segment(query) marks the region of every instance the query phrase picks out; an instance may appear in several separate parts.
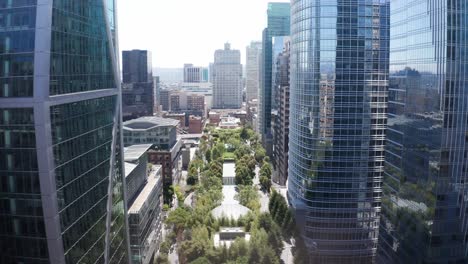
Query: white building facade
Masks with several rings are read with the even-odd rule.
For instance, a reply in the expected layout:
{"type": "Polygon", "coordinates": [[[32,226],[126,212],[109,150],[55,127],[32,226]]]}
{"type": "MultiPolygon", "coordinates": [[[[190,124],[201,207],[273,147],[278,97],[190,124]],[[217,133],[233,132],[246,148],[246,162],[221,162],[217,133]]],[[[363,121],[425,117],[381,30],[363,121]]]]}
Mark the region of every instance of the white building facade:
{"type": "Polygon", "coordinates": [[[258,93],[260,82],[260,60],[262,48],[262,42],[252,42],[246,49],[246,101],[248,102],[254,99],[258,99],[258,93]]]}
{"type": "Polygon", "coordinates": [[[226,43],[224,50],[219,50],[215,51],[212,79],[213,77],[213,108],[220,109],[239,109],[242,105],[242,73],[241,56],[239,50],[231,50],[229,43],[226,43]]]}

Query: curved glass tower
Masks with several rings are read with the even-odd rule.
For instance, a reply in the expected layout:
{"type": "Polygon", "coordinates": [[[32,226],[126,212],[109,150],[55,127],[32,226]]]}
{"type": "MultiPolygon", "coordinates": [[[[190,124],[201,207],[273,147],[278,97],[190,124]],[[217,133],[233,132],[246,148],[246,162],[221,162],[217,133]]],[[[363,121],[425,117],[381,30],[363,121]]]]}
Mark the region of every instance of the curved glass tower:
{"type": "Polygon", "coordinates": [[[383,202],[378,254],[380,263],[468,263],[467,183],[468,179],[468,48],[467,44],[468,28],[468,5],[466,1],[392,0],[391,7],[391,36],[389,92],[389,110],[383,202]]]}
{"type": "Polygon", "coordinates": [[[375,261],[381,204],[387,105],[389,30],[389,0],[291,0],[291,67],[289,165],[289,197],[296,214],[296,218],[309,251],[312,263],[371,263],[375,261]]]}
{"type": "Polygon", "coordinates": [[[118,66],[114,0],[94,0],[80,1],[58,0],[0,0],[0,249],[0,263],[74,263],[129,263],[129,250],[125,205],[122,156],[120,80],[118,66]]]}

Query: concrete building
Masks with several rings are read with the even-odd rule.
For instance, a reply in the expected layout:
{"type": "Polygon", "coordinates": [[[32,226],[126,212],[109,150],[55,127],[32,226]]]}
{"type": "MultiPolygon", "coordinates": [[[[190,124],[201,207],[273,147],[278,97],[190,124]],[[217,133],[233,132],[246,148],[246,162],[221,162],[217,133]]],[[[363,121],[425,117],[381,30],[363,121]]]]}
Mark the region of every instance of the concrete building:
{"type": "Polygon", "coordinates": [[[187,98],[187,110],[200,111],[202,111],[203,113],[207,113],[205,111],[205,97],[204,95],[190,94],[187,98]]]}
{"type": "Polygon", "coordinates": [[[178,127],[182,129],[185,129],[187,126],[187,121],[188,117],[186,113],[184,112],[170,112],[164,114],[164,118],[169,119],[177,120],[178,122],[178,127]]]}
{"type": "Polygon", "coordinates": [[[242,83],[242,70],[241,59],[239,50],[231,50],[230,44],[226,42],[224,50],[217,50],[214,55],[213,76],[213,108],[226,109],[226,108],[237,109],[242,108],[242,92],[243,88],[242,83]]]}
{"type": "Polygon", "coordinates": [[[155,93],[154,82],[152,73],[151,52],[143,50],[122,51],[123,85],[122,93],[123,113],[123,119],[124,121],[144,116],[153,116],[155,105],[155,93]]]}
{"type": "Polygon", "coordinates": [[[115,24],[110,22],[117,20],[113,1],[92,0],[80,2],[43,0],[39,1],[0,1],[0,48],[1,52],[0,127],[0,263],[53,263],[130,263],[126,198],[120,127],[121,89],[115,24]]]}
{"type": "Polygon", "coordinates": [[[162,169],[161,165],[149,165],[147,151],[152,147],[150,143],[145,145],[135,145],[125,148],[124,156],[125,158],[125,170],[127,186],[128,209],[131,256],[132,263],[137,264],[149,264],[154,262],[155,255],[162,240],[162,212],[163,192],[162,169]]]}
{"type": "Polygon", "coordinates": [[[260,87],[260,67],[262,47],[262,42],[252,42],[246,49],[246,102],[256,99],[258,99],[258,91],[260,87]]]}
{"type": "Polygon", "coordinates": [[[289,80],[290,74],[290,44],[289,39],[285,42],[283,52],[279,54],[275,60],[276,70],[274,88],[277,92],[275,94],[275,100],[278,104],[277,115],[273,128],[273,157],[272,161],[274,169],[273,181],[283,186],[285,185],[288,177],[289,130],[289,120],[290,106],[289,102],[290,96],[290,84],[289,80]]]}
{"type": "MultiPolygon", "coordinates": [[[[291,2],[291,44],[289,154],[288,199],[295,213],[296,222],[309,252],[309,263],[376,263],[380,216],[384,207],[382,201],[382,182],[384,178],[384,153],[387,118],[389,46],[390,19],[389,12],[390,0],[374,1],[336,1],[334,6],[329,9],[322,1],[296,0],[291,2]],[[320,107],[323,83],[334,86],[333,113],[330,117],[331,122],[321,122],[323,112],[320,107]],[[304,23],[304,21],[321,21],[321,23],[304,23]],[[331,133],[322,133],[330,128],[331,133]],[[328,123],[330,127],[321,127],[328,123]]],[[[396,47],[403,43],[409,43],[404,38],[411,35],[404,32],[416,32],[414,25],[422,25],[426,30],[434,26],[435,16],[423,20],[419,18],[430,15],[427,10],[421,11],[421,15],[415,15],[419,7],[413,9],[398,7],[401,13],[418,21],[411,26],[406,21],[398,22],[392,18],[398,40],[395,44],[398,67],[406,67],[407,47],[396,47]]],[[[422,47],[429,47],[439,42],[432,32],[420,38],[427,42],[422,47]]],[[[408,238],[408,243],[420,246],[415,237],[408,236],[408,232],[404,231],[403,235],[408,238]]],[[[410,226],[406,220],[399,225],[406,230],[423,228],[410,226]]],[[[407,261],[390,263],[425,263],[412,258],[407,261]]],[[[429,56],[437,54],[436,50],[419,53],[429,56]]],[[[415,56],[416,65],[421,63],[423,57],[415,56]]],[[[427,65],[434,65],[437,60],[430,58],[427,65]]],[[[401,144],[391,150],[401,153],[401,144]]],[[[402,243],[391,243],[390,247],[400,247],[402,243]]],[[[401,139],[401,133],[389,132],[401,139]]],[[[391,181],[403,179],[402,175],[396,177],[391,181]]],[[[426,1],[413,1],[423,5],[426,1]]],[[[432,69],[421,64],[424,70],[432,69]]],[[[433,6],[433,2],[427,1],[427,5],[433,6]]],[[[431,241],[424,236],[423,241],[431,241]]],[[[399,120],[400,124],[408,122],[399,120]]],[[[398,1],[405,4],[409,1],[398,1]]]]}
{"type": "Polygon", "coordinates": [[[213,111],[212,110],[209,114],[209,120],[211,124],[214,124],[218,125],[221,121],[221,114],[213,111]]]}
{"type": "Polygon", "coordinates": [[[195,66],[192,64],[185,64],[184,67],[184,82],[187,83],[193,83],[208,82],[208,69],[205,67],[201,67],[195,66]]]}
{"type": "Polygon", "coordinates": [[[124,146],[127,146],[145,144],[152,144],[163,149],[168,149],[177,143],[177,126],[179,125],[179,121],[167,118],[153,117],[142,117],[137,119],[131,120],[123,123],[124,146]]]}
{"type": "MultiPolygon", "coordinates": [[[[162,148],[155,145],[148,151],[148,159],[151,164],[160,165],[162,166],[163,183],[165,188],[167,188],[171,185],[177,185],[180,181],[182,174],[182,152],[181,152],[183,145],[182,140],[178,140],[172,147],[168,148],[162,148]]],[[[166,202],[173,197],[165,197],[166,202]]]]}
{"type": "Polygon", "coordinates": [[[169,111],[176,111],[187,110],[187,93],[178,91],[171,91],[170,95],[169,96],[169,111]]]}

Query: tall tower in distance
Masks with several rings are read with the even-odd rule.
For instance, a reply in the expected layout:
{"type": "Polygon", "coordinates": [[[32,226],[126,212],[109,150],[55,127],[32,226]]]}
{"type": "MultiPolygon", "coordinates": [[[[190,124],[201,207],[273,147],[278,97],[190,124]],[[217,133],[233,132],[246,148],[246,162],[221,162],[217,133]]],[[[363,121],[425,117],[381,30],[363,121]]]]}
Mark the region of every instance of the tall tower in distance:
{"type": "Polygon", "coordinates": [[[260,87],[258,95],[259,112],[258,121],[258,125],[263,142],[270,155],[271,153],[271,144],[272,140],[271,123],[272,100],[273,66],[273,37],[290,35],[290,3],[269,3],[267,13],[267,28],[264,29],[263,34],[262,45],[261,68],[260,87]]]}
{"type": "Polygon", "coordinates": [[[260,67],[262,47],[262,42],[252,42],[246,49],[246,101],[247,103],[252,100],[258,98],[258,92],[260,85],[260,67]]]}
{"type": "Polygon", "coordinates": [[[392,0],[390,14],[392,18],[391,33],[389,99],[389,114],[386,149],[386,156],[379,244],[379,263],[468,263],[468,257],[468,223],[466,219],[468,212],[466,189],[468,178],[467,168],[468,150],[468,49],[466,39],[468,32],[468,7],[465,1],[440,1],[392,0]]]}
{"type": "Polygon", "coordinates": [[[123,83],[144,83],[153,82],[152,56],[150,51],[144,50],[130,50],[122,52],[122,59],[123,83]]]}
{"type": "Polygon", "coordinates": [[[0,8],[3,18],[0,24],[1,81],[0,94],[0,197],[0,263],[130,263],[129,247],[123,174],[121,126],[121,94],[117,51],[115,1],[101,0],[77,1],[46,0],[42,1],[0,1],[0,8]]]}
{"type": "Polygon", "coordinates": [[[213,108],[218,109],[238,109],[242,107],[242,73],[241,56],[239,50],[231,50],[230,44],[226,42],[224,50],[216,50],[214,56],[213,72],[212,76],[213,80],[213,108]]]}
{"type": "Polygon", "coordinates": [[[374,263],[376,259],[384,164],[384,151],[387,105],[389,45],[389,0],[373,1],[337,1],[291,0],[291,68],[288,196],[296,215],[296,219],[310,253],[311,263],[361,263],[374,263]],[[332,94],[334,98],[325,102],[322,97],[332,94]]]}

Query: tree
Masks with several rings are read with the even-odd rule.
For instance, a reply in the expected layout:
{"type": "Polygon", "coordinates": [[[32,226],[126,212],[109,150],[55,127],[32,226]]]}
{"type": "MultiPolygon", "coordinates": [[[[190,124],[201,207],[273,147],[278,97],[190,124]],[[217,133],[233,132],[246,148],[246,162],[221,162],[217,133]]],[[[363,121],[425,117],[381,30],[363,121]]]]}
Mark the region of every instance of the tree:
{"type": "Polygon", "coordinates": [[[255,150],[255,158],[257,162],[258,163],[260,164],[262,162],[266,155],[266,152],[264,148],[260,146],[256,146],[258,147],[255,150]]]}
{"type": "Polygon", "coordinates": [[[198,168],[197,170],[196,166],[192,166],[192,163],[189,167],[187,179],[187,184],[194,185],[198,182],[198,168]]]}
{"type": "Polygon", "coordinates": [[[211,262],[205,257],[201,257],[199,258],[198,258],[195,260],[189,263],[194,264],[211,264],[211,262]]]}
{"type": "Polygon", "coordinates": [[[188,227],[190,222],[191,217],[191,213],[190,212],[187,208],[183,207],[179,207],[173,211],[170,212],[169,215],[166,220],[166,223],[174,225],[174,229],[177,235],[177,241],[181,241],[184,229],[188,227]]]}
{"type": "Polygon", "coordinates": [[[254,211],[256,211],[260,209],[259,195],[257,190],[255,186],[249,185],[245,185],[241,186],[238,186],[239,190],[240,191],[236,194],[235,199],[237,199],[241,205],[245,206],[254,211]]]}
{"type": "Polygon", "coordinates": [[[249,139],[250,135],[249,134],[249,130],[244,126],[241,130],[240,134],[240,138],[245,141],[249,139]]]}
{"type": "Polygon", "coordinates": [[[205,153],[205,158],[207,162],[207,163],[211,162],[211,160],[212,154],[210,149],[207,149],[205,153]]]}
{"type": "Polygon", "coordinates": [[[211,246],[209,233],[206,227],[200,226],[193,229],[192,232],[191,239],[186,241],[182,245],[182,250],[184,255],[189,262],[197,259],[206,255],[207,251],[209,250],[211,246]]]}
{"type": "Polygon", "coordinates": [[[261,176],[260,179],[260,183],[261,187],[264,192],[269,192],[271,188],[272,184],[270,179],[264,176],[261,176]]]}

